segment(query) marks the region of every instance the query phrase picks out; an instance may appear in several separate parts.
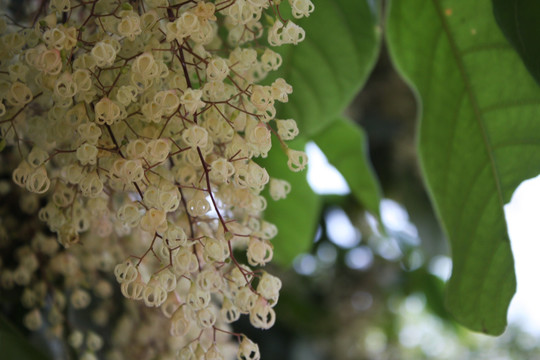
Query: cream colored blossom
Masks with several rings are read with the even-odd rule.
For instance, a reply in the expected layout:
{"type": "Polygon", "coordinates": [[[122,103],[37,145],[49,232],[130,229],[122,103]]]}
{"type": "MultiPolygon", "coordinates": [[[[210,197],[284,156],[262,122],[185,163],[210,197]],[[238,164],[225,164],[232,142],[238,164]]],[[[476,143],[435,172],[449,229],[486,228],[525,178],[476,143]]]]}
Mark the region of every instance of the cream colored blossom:
{"type": "MultiPolygon", "coordinates": [[[[279,232],[276,226],[262,219],[267,203],[263,190],[267,188],[274,201],[286,197],[292,188],[287,181],[271,178],[273,169],[261,167],[255,158],[268,156],[273,140],[279,142],[293,171],[299,171],[307,165],[306,153],[288,148],[287,142],[299,134],[295,120],[277,118],[276,102],[287,102],[293,88],[281,77],[269,85],[261,85],[262,80],[284,62],[280,54],[254,41],[267,33],[269,45],[297,44],[305,38],[305,31],[295,23],[276,18],[274,0],[237,0],[226,6],[208,1],[179,4],[162,0],[145,0],[138,2],[52,0],[31,29],[11,29],[0,19],[3,46],[0,67],[0,112],[2,137],[8,146],[19,149],[21,158],[6,160],[6,167],[11,166],[16,191],[25,191],[20,208],[29,216],[35,215],[48,228],[45,232],[32,222],[36,235],[17,248],[12,260],[0,262],[0,286],[3,291],[22,286],[21,301],[27,312],[22,321],[30,331],[43,328],[57,336],[66,336],[65,326],[74,311],[87,311],[92,330],[109,326],[111,337],[77,328],[77,322],[70,323],[67,342],[85,359],[93,359],[103,352],[112,358],[189,358],[224,359],[227,342],[237,342],[239,359],[254,360],[261,358],[257,345],[242,334],[231,338],[229,324],[245,313],[255,327],[266,329],[274,325],[281,280],[261,270],[274,256],[272,240],[279,232]],[[234,258],[238,251],[245,251],[249,266],[234,258]],[[113,286],[118,286],[125,300],[119,302],[113,286]],[[141,346],[148,350],[148,356],[138,350],[141,346]],[[48,283],[38,278],[46,273],[48,283]]],[[[294,18],[308,16],[314,9],[310,0],[289,0],[294,18]]]]}

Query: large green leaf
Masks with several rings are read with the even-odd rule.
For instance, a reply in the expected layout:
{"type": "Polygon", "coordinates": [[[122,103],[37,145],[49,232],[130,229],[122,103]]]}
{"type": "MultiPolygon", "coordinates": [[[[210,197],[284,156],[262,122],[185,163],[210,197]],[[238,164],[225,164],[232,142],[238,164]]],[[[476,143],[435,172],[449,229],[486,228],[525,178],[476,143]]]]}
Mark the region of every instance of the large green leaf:
{"type": "MultiPolygon", "coordinates": [[[[287,167],[287,156],[275,141],[267,159],[262,159],[259,163],[267,169],[271,177],[288,181],[291,185],[292,189],[287,198],[275,201],[266,195],[268,203],[265,213],[265,219],[278,227],[278,234],[272,241],[274,248],[274,261],[283,266],[288,266],[297,255],[310,249],[313,242],[317,223],[318,223],[321,205],[319,196],[312,191],[306,179],[307,171],[293,172],[287,167]]],[[[292,149],[303,150],[306,143],[305,139],[297,139],[289,144],[292,149]]]]}
{"type": "Polygon", "coordinates": [[[518,52],[530,72],[535,78],[538,83],[540,83],[540,42],[538,39],[540,12],[540,1],[536,0],[493,0],[493,10],[498,24],[505,35],[510,42],[518,52]]]}
{"type": "MultiPolygon", "coordinates": [[[[444,302],[443,295],[444,281],[438,277],[430,273],[426,267],[421,267],[415,270],[402,273],[404,289],[407,295],[417,293],[423,293],[426,298],[426,304],[429,309],[441,319],[450,320],[450,317],[445,307],[444,302]]],[[[451,326],[456,324],[449,321],[446,323],[451,326]]]]}
{"type": "Polygon", "coordinates": [[[515,291],[515,279],[513,261],[504,215],[503,207],[521,181],[538,174],[540,167],[540,91],[518,57],[496,26],[489,0],[409,0],[392,2],[388,22],[388,41],[393,60],[402,73],[417,90],[421,99],[423,112],[419,126],[418,143],[422,168],[429,191],[452,248],[453,272],[447,286],[446,305],[457,320],[471,329],[491,334],[499,334],[505,329],[507,307],[515,291]]]}
{"type": "Polygon", "coordinates": [[[381,197],[381,191],[373,170],[369,161],[366,136],[360,127],[345,118],[337,118],[328,127],[312,138],[325,154],[331,164],[335,166],[339,172],[343,175],[357,201],[373,214],[379,217],[379,205],[381,197]]]}
{"type": "Polygon", "coordinates": [[[315,2],[315,10],[307,19],[293,20],[305,29],[306,39],[296,47],[288,45],[274,48],[282,54],[283,62],[281,68],[271,78],[282,77],[293,86],[294,91],[288,102],[278,109],[278,117],[296,119],[302,135],[308,137],[322,129],[345,109],[367,78],[375,62],[378,52],[380,40],[373,15],[366,0],[324,0],[315,2]]]}
{"type": "MultiPolygon", "coordinates": [[[[306,30],[306,39],[297,46],[282,46],[275,49],[283,55],[283,65],[266,82],[281,76],[293,86],[294,92],[289,98],[289,102],[278,108],[278,118],[293,118],[297,121],[303,140],[295,141],[291,148],[302,149],[309,138],[328,126],[336,117],[340,115],[366,80],[375,62],[379,50],[380,38],[376,25],[376,16],[365,0],[325,0],[315,2],[315,11],[307,18],[295,21],[306,30]]],[[[320,211],[320,198],[310,189],[306,179],[306,172],[292,173],[286,165],[287,159],[277,143],[273,148],[268,157],[260,162],[268,169],[271,176],[289,181],[293,187],[291,193],[286,200],[273,201],[268,197],[268,206],[265,212],[265,219],[278,225],[279,235],[273,240],[275,262],[288,266],[298,253],[310,250],[320,211]]],[[[369,202],[365,206],[376,213],[373,199],[363,196],[369,202]]],[[[352,179],[358,176],[351,167],[348,172],[352,179]]],[[[342,141],[336,147],[350,146],[342,141]]],[[[283,6],[282,10],[286,11],[287,6],[283,6]]]]}

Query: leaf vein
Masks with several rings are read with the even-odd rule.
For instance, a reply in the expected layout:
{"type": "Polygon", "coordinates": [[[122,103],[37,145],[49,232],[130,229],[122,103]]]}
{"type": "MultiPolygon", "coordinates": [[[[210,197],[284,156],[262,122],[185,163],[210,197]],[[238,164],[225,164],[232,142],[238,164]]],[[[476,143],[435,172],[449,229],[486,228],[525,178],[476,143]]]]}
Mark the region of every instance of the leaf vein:
{"type": "Polygon", "coordinates": [[[454,58],[460,74],[464,83],[467,94],[472,106],[475,117],[479,126],[483,141],[488,157],[495,185],[499,206],[499,210],[501,213],[501,217],[504,218],[503,210],[504,206],[503,196],[499,173],[489,137],[483,117],[476,97],[473,91],[473,88],[466,70],[464,62],[460,56],[460,52],[442,10],[440,2],[436,0],[431,0],[436,10],[445,34],[446,33],[451,52],[454,58]]]}
{"type": "Polygon", "coordinates": [[[480,110],[482,114],[485,114],[494,111],[500,110],[504,110],[516,107],[540,105],[540,100],[537,96],[536,98],[520,99],[512,101],[504,102],[499,102],[493,105],[487,106],[480,110]]]}
{"type": "Polygon", "coordinates": [[[513,51],[513,49],[509,44],[501,42],[494,42],[496,43],[481,44],[475,45],[465,49],[461,50],[461,55],[463,56],[473,54],[478,52],[496,50],[504,50],[513,51]]]}

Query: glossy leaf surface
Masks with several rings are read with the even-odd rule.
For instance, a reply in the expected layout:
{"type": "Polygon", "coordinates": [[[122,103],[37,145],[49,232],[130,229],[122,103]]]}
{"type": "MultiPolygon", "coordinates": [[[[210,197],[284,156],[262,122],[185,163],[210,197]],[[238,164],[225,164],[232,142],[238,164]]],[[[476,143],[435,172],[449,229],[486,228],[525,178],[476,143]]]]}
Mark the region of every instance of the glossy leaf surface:
{"type": "Polygon", "coordinates": [[[278,117],[295,119],[298,123],[302,136],[309,137],[324,128],[344,111],[366,80],[374,65],[379,49],[380,39],[373,14],[366,1],[350,0],[326,0],[315,2],[315,11],[307,18],[295,21],[306,30],[306,39],[297,46],[282,46],[275,49],[283,55],[283,65],[272,77],[282,77],[293,86],[294,92],[289,98],[289,102],[279,108],[278,117]]]}
{"type": "Polygon", "coordinates": [[[503,208],[521,181],[537,175],[540,168],[540,91],[514,51],[499,30],[492,15],[491,2],[487,0],[476,1],[460,0],[445,1],[433,0],[392,1],[388,22],[388,41],[394,63],[418,92],[422,109],[418,135],[419,153],[423,171],[431,196],[452,248],[453,272],[447,287],[446,305],[457,320],[471,329],[491,334],[501,334],[505,328],[507,308],[516,288],[512,254],[506,226],[503,208]]]}

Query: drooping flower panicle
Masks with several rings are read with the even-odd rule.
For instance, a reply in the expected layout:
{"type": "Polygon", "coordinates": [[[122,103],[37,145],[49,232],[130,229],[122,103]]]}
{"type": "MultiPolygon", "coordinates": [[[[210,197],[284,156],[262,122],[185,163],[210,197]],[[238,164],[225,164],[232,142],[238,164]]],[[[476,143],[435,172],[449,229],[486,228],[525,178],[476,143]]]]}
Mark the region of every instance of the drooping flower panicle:
{"type": "MultiPolygon", "coordinates": [[[[283,147],[292,171],[302,170],[308,162],[305,153],[287,148],[286,142],[299,134],[294,119],[278,119],[275,104],[287,102],[293,88],[281,77],[269,85],[260,85],[263,79],[283,63],[280,54],[262,45],[299,44],[305,37],[304,29],[280,16],[280,1],[272,0],[143,0],[128,3],[114,0],[50,0],[46,14],[41,7],[35,23],[23,28],[4,17],[0,22],[0,134],[21,158],[12,173],[13,182],[29,192],[21,211],[38,216],[56,236],[56,241],[43,231],[36,231],[30,244],[19,248],[16,268],[3,267],[0,283],[6,289],[15,284],[25,286],[22,302],[29,310],[23,322],[31,331],[43,327],[45,313],[58,335],[65,332],[62,314],[66,308],[85,309],[94,304],[93,320],[100,327],[112,320],[106,311],[112,306],[112,277],[119,284],[122,295],[133,302],[116,321],[114,336],[105,342],[96,332],[71,328],[68,342],[84,359],[90,359],[106,345],[110,358],[151,358],[158,349],[164,359],[171,355],[181,359],[224,359],[235,335],[238,341],[235,349],[238,359],[260,359],[257,345],[241,334],[232,334],[228,325],[246,313],[254,327],[269,329],[275,321],[274,307],[279,299],[280,280],[260,268],[273,259],[272,240],[279,230],[262,218],[268,200],[260,194],[268,185],[272,201],[284,198],[291,190],[289,182],[271,177],[273,172],[258,165],[255,158],[268,156],[274,135],[283,147]],[[64,279],[53,295],[53,304],[48,304],[36,269],[45,267],[51,277],[64,279]],[[235,257],[234,251],[244,249],[249,265],[241,264],[235,257]],[[148,337],[154,339],[152,350],[141,350],[148,337]],[[142,346],[132,345],[136,338],[142,346]]],[[[294,18],[308,16],[314,9],[310,0],[289,0],[294,18]]]]}

